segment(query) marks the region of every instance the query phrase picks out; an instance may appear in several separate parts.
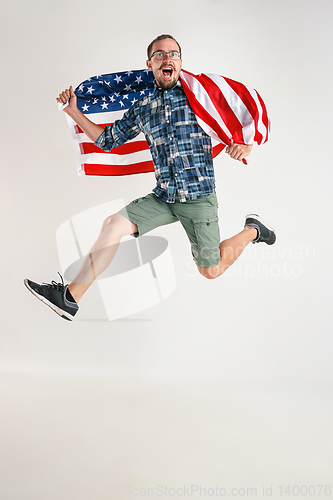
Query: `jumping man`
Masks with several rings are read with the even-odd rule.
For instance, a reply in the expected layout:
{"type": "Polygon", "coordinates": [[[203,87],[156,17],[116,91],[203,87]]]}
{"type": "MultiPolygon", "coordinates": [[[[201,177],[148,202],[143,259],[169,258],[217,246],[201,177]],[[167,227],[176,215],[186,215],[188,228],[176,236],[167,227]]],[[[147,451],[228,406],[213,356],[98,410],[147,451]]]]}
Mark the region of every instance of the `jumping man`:
{"type": "MultiPolygon", "coordinates": [[[[32,293],[65,319],[72,320],[79,308],[78,303],[91,284],[110,264],[116,252],[122,237],[129,235],[140,236],[160,226],[180,221],[190,241],[193,258],[201,275],[211,280],[223,274],[235,261],[250,242],[272,245],[276,239],[275,232],[256,215],[247,215],[243,230],[234,236],[221,242],[218,223],[218,206],[216,198],[211,139],[198,124],[194,113],[189,104],[179,79],[182,63],[180,44],[170,35],[161,35],[150,43],[147,50],[147,68],[152,71],[155,78],[155,92],[135,102],[117,122],[104,128],[92,122],[77,109],[77,100],[72,87],[62,92],[56,100],[60,103],[65,103],[70,99],[69,104],[64,110],[96,145],[104,150],[109,151],[143,132],[148,143],[155,168],[156,186],[153,192],[132,202],[117,213],[109,216],[104,222],[97,240],[93,245],[78,274],[69,285],[54,282],[40,285],[25,279],[25,284],[32,293]]],[[[252,144],[234,144],[225,149],[231,158],[240,161],[251,153],[252,144]]]]}

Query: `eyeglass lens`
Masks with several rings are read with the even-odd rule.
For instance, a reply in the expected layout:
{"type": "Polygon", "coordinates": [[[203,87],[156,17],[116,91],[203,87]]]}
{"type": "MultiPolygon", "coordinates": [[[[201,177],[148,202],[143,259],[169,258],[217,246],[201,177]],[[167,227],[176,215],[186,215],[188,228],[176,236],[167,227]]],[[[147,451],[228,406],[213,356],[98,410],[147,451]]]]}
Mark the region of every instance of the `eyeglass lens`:
{"type": "Polygon", "coordinates": [[[169,58],[173,60],[177,60],[180,59],[180,53],[176,51],[172,51],[166,52],[162,51],[158,51],[154,53],[153,52],[152,56],[155,56],[157,60],[161,60],[165,58],[166,58],[167,55],[169,55],[169,58]]]}

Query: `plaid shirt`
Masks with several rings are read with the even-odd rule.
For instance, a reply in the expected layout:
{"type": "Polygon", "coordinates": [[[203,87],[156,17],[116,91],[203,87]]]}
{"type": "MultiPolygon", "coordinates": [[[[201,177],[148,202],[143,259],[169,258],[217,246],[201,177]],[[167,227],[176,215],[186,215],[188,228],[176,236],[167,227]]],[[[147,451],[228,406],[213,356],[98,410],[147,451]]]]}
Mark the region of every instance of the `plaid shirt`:
{"type": "Polygon", "coordinates": [[[212,193],[215,188],[215,181],[212,156],[212,144],[210,138],[197,123],[195,115],[188,103],[188,101],[179,81],[172,89],[163,91],[156,86],[154,95],[144,97],[133,104],[124,114],[122,119],[117,121],[111,126],[106,126],[104,131],[96,140],[95,145],[108,152],[113,148],[119,146],[143,132],[148,143],[155,168],[156,185],[154,193],[164,201],[173,203],[177,192],[180,202],[204,197],[212,193]]]}

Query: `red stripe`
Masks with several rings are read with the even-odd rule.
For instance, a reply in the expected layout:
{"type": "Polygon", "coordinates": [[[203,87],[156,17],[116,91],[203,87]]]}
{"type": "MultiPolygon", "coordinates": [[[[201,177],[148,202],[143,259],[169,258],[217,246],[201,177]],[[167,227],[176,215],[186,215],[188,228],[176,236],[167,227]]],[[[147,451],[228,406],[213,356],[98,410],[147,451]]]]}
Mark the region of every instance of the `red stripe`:
{"type": "Polygon", "coordinates": [[[219,153],[223,151],[223,149],[227,146],[225,145],[221,143],[222,144],[219,144],[213,147],[212,153],[212,157],[215,158],[219,153]]]}
{"type": "MultiPolygon", "coordinates": [[[[230,145],[231,141],[225,133],[221,128],[217,122],[203,107],[197,100],[195,95],[184,80],[181,78],[182,85],[185,93],[189,101],[191,107],[195,114],[214,130],[220,139],[226,144],[230,145]]],[[[190,74],[192,73],[186,72],[190,74]]]]}
{"type": "Polygon", "coordinates": [[[81,154],[100,153],[112,154],[121,155],[125,155],[134,153],[149,149],[147,141],[137,141],[130,143],[126,143],[120,146],[113,148],[112,151],[105,151],[91,143],[84,142],[79,144],[81,154]]]}
{"type": "Polygon", "coordinates": [[[154,172],[154,166],[152,161],[146,161],[141,163],[126,165],[114,165],[92,164],[83,164],[83,169],[86,175],[112,176],[119,176],[136,174],[143,173],[154,172]]]}

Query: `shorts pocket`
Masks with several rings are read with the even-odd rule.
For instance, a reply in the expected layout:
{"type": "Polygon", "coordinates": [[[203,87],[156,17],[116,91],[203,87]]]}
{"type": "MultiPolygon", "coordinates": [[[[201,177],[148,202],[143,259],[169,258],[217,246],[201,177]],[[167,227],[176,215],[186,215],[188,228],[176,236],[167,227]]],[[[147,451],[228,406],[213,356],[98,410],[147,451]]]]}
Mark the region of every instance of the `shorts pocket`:
{"type": "Polygon", "coordinates": [[[192,254],[196,264],[200,267],[213,267],[219,263],[220,259],[220,252],[219,248],[220,240],[220,234],[217,215],[203,219],[202,217],[200,220],[194,219],[192,220],[195,239],[192,244],[192,254]]]}

